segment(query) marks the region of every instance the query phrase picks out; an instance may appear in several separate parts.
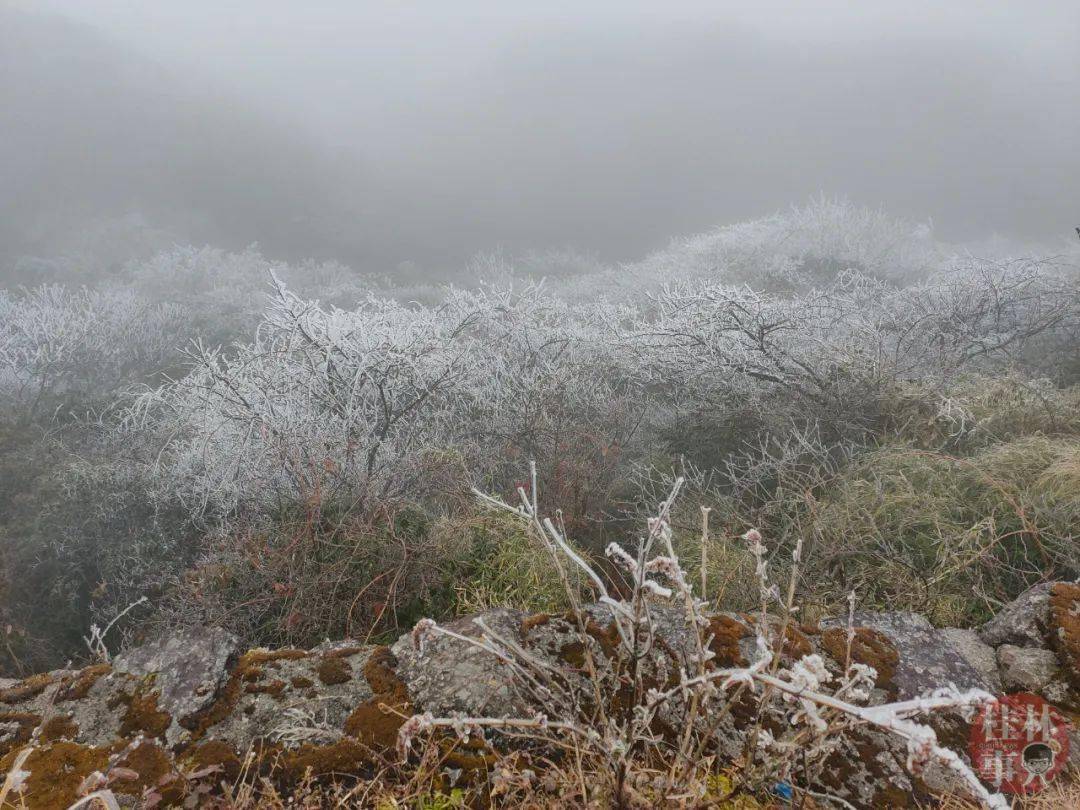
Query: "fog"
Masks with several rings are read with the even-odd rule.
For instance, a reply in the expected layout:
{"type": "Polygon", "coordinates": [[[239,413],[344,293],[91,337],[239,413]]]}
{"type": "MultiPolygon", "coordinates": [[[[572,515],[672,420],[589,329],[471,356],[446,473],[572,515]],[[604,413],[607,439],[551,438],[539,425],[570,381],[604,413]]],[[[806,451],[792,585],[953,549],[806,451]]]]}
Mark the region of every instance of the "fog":
{"type": "Polygon", "coordinates": [[[256,242],[271,257],[338,259],[362,271],[394,272],[402,263],[444,276],[478,249],[572,246],[611,261],[634,259],[679,234],[762,215],[825,192],[933,224],[938,238],[956,242],[1000,234],[1028,241],[1072,238],[1080,213],[1080,11],[1075,2],[987,3],[643,3],[343,2],[49,0],[7,5],[0,13],[0,259],[7,268],[19,257],[90,251],[116,262],[154,242],[187,241],[237,248],[256,242]]]}
{"type": "MultiPolygon", "coordinates": [[[[1010,807],[996,790],[1005,771],[1048,782],[1061,764],[1028,747],[988,759],[956,732],[960,709],[1005,710],[989,690],[1021,688],[1043,704],[1042,747],[1063,757],[1056,721],[1080,705],[1080,325],[1080,4],[1075,0],[837,2],[362,0],[0,0],[0,693],[5,787],[23,807],[133,806],[296,807],[610,807],[792,804],[821,796],[860,810],[891,805],[1010,807]],[[1012,646],[1015,618],[1041,612],[1040,625],[1012,646]]],[[[1056,806],[1080,807],[1078,784],[1061,782],[1056,806]]]]}

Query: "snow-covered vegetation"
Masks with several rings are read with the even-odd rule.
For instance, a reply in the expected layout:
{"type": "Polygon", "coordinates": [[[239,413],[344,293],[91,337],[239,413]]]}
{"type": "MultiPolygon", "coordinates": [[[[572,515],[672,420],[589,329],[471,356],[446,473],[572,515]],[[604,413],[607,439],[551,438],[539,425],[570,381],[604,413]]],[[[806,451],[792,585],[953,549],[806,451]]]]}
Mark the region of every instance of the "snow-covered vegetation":
{"type": "Polygon", "coordinates": [[[0,291],[0,400],[8,412],[31,418],[66,403],[74,407],[98,402],[100,398],[115,393],[121,384],[132,381],[160,366],[182,339],[186,313],[183,307],[148,300],[127,289],[69,290],[59,286],[44,286],[18,292],[0,291]]]}
{"type": "MultiPolygon", "coordinates": [[[[655,500],[650,488],[678,473],[688,478],[689,500],[712,508],[720,539],[763,527],[786,557],[801,535],[809,539],[805,601],[833,610],[855,582],[863,600],[918,607],[944,619],[980,616],[1040,577],[1076,575],[1077,378],[1080,373],[1080,254],[983,258],[935,242],[929,225],[905,222],[841,201],[819,199],[800,209],[681,240],[633,265],[610,267],[563,250],[515,258],[499,252],[476,257],[458,285],[406,290],[333,264],[288,265],[248,252],[178,246],[81,288],[48,286],[0,292],[0,385],[8,474],[0,503],[12,638],[10,668],[76,652],[35,619],[43,597],[59,604],[56,622],[83,628],[147,594],[138,622],[222,621],[255,642],[307,642],[337,632],[389,632],[422,613],[448,615],[468,605],[523,602],[528,589],[508,580],[504,563],[523,536],[476,510],[469,490],[512,493],[530,459],[536,462],[546,508],[558,508],[585,556],[601,553],[607,531],[655,500]]],[[[721,539],[708,568],[729,606],[746,606],[746,551],[721,539]]],[[[518,566],[537,592],[559,595],[536,565],[518,566]]]]}

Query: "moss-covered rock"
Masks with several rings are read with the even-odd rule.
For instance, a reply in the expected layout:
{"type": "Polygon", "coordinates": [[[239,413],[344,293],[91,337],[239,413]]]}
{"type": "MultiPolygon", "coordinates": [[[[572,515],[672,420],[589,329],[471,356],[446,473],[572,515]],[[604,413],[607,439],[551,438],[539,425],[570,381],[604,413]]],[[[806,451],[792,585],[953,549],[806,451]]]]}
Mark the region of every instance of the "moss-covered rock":
{"type": "MultiPolygon", "coordinates": [[[[115,793],[136,797],[149,791],[163,807],[183,803],[191,791],[190,773],[214,774],[214,785],[246,775],[265,778],[284,792],[305,779],[338,781],[371,777],[392,757],[402,723],[414,713],[528,717],[533,710],[510,666],[476,643],[439,634],[419,640],[408,634],[390,647],[331,643],[310,651],[253,649],[238,655],[222,655],[215,642],[201,649],[196,637],[188,636],[199,664],[153,670],[182,655],[183,645],[175,639],[132,652],[109,664],[40,674],[0,687],[0,768],[10,769],[24,755],[22,770],[29,771],[20,797],[28,808],[64,808],[78,798],[79,791],[104,779],[115,793]]],[[[786,626],[780,664],[811,653],[821,654],[829,670],[839,674],[847,659],[874,667],[879,677],[871,700],[906,699],[951,683],[961,687],[989,687],[987,680],[944,633],[916,614],[858,614],[851,644],[844,621],[826,620],[815,626],[786,626]]],[[[450,625],[457,635],[477,641],[489,629],[545,661],[566,685],[588,703],[597,692],[590,681],[595,672],[608,716],[633,711],[632,696],[611,663],[618,658],[619,635],[604,606],[589,605],[579,614],[524,614],[500,608],[450,625]]],[[[904,744],[878,731],[863,728],[844,737],[813,783],[858,807],[901,806],[932,791],[931,773],[914,778],[906,769],[904,744]]],[[[1080,587],[1059,582],[1002,611],[1013,627],[1003,637],[1038,627],[1041,649],[1052,649],[1062,667],[1076,677],[1080,587]]],[[[681,610],[659,602],[649,607],[656,633],[645,676],[652,689],[669,687],[697,648],[681,610]]],[[[759,620],[749,615],[721,614],[710,617],[711,667],[743,666],[753,655],[759,620]]],[[[734,762],[759,715],[754,701],[744,689],[715,715],[699,719],[715,729],[721,761],[734,762]]],[[[443,766],[479,778],[492,766],[496,752],[475,741],[468,746],[449,740],[441,742],[443,766]]],[[[678,701],[670,701],[651,730],[661,739],[676,739],[683,726],[678,701]]],[[[944,717],[936,726],[943,741],[963,752],[967,729],[958,718],[944,717]]],[[[1076,705],[1076,688],[1061,680],[1065,704],[1076,705]]],[[[492,741],[508,750],[523,743],[518,736],[492,741]]],[[[782,625],[771,622],[765,631],[778,639],[782,625]]]]}

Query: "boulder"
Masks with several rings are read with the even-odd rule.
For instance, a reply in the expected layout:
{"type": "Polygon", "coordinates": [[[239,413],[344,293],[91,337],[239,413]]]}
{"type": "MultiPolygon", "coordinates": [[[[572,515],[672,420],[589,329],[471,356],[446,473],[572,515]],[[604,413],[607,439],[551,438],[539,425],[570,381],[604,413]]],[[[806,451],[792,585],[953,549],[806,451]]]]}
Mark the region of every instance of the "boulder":
{"type": "Polygon", "coordinates": [[[1007,644],[998,647],[996,652],[1001,678],[1006,692],[1027,692],[1040,693],[1056,679],[1060,672],[1056,655],[1052,651],[1036,648],[1023,648],[1007,644]]]}
{"type": "Polygon", "coordinates": [[[996,694],[1004,691],[998,668],[997,657],[994,649],[982,641],[978,634],[975,630],[959,628],[944,628],[940,632],[958,654],[979,673],[989,686],[992,693],[996,694]]]}
{"type": "MultiPolygon", "coordinates": [[[[951,683],[961,689],[977,688],[992,691],[994,684],[957,649],[945,631],[934,628],[926,618],[918,614],[907,612],[869,613],[856,612],[854,619],[856,625],[873,629],[885,635],[897,648],[898,662],[892,679],[897,699],[910,699],[924,694],[951,683]]],[[[826,620],[822,626],[840,627],[845,625],[839,620],[826,620]]]]}
{"type": "Polygon", "coordinates": [[[1005,644],[1021,647],[1047,647],[1049,639],[1049,626],[1050,600],[1052,583],[1042,583],[1031,588],[1021,594],[1017,599],[1005,606],[989,621],[979,628],[979,635],[983,642],[995,648],[1005,644]]]}
{"type": "Polygon", "coordinates": [[[119,656],[113,662],[113,671],[140,677],[152,677],[157,691],[157,703],[172,719],[166,735],[169,744],[175,744],[183,731],[179,721],[196,713],[211,703],[224,680],[228,661],[237,654],[239,639],[221,628],[200,627],[176,632],[169,636],[138,647],[119,656]]]}
{"type": "MultiPolygon", "coordinates": [[[[473,716],[519,716],[529,711],[524,701],[514,690],[509,671],[494,655],[467,643],[443,636],[429,637],[420,649],[409,635],[405,635],[390,648],[397,661],[396,672],[417,705],[441,717],[458,711],[473,716]]],[[[484,632],[476,622],[478,618],[496,633],[514,638],[519,636],[523,613],[496,608],[480,617],[469,617],[445,624],[445,628],[468,638],[478,638],[484,632]]]]}

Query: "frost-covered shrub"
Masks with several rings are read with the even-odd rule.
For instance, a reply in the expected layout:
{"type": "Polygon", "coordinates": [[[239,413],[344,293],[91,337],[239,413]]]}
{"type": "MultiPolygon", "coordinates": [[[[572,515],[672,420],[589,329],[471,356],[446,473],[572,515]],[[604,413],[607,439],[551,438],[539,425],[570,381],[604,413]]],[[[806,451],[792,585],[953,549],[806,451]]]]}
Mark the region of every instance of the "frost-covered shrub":
{"type": "Polygon", "coordinates": [[[655,313],[619,327],[620,346],[634,361],[626,363],[639,386],[649,391],[667,390],[668,433],[681,438],[699,461],[714,464],[756,432],[786,432],[794,424],[816,423],[830,440],[861,439],[881,430],[897,388],[917,382],[925,387],[941,389],[963,372],[999,373],[1008,368],[1040,372],[1038,346],[1071,341],[1071,328],[1080,315],[1080,289],[1052,266],[1035,262],[988,263],[971,260],[950,265],[925,281],[901,288],[857,273],[844,273],[829,285],[795,296],[780,296],[708,281],[669,284],[654,297],[655,313]]]}
{"type": "Polygon", "coordinates": [[[603,505],[625,456],[637,451],[639,432],[649,399],[624,370],[624,360],[607,321],[613,311],[602,302],[579,307],[547,292],[543,286],[528,285],[519,292],[503,286],[461,295],[456,302],[479,313],[471,337],[475,346],[472,390],[461,416],[467,428],[460,441],[475,448],[471,454],[486,483],[501,489],[514,484],[524,459],[535,459],[552,498],[558,498],[570,515],[581,516],[603,505]]]}
{"type": "Polygon", "coordinates": [[[112,288],[100,290],[67,290],[58,286],[45,286],[13,293],[0,290],[0,403],[30,418],[60,408],[84,408],[103,404],[116,397],[121,389],[134,383],[150,381],[154,373],[162,370],[184,339],[186,312],[176,305],[149,303],[130,290],[112,288]]]}
{"type": "Polygon", "coordinates": [[[373,283],[336,262],[304,262],[294,265],[265,258],[254,245],[237,253],[210,247],[178,245],[147,258],[129,263],[122,276],[135,292],[147,300],[177,303],[187,307],[192,316],[188,337],[198,336],[208,343],[229,342],[250,331],[258,321],[274,290],[273,278],[281,280],[302,296],[316,297],[326,305],[354,306],[371,291],[373,283]]]}
{"type": "Polygon", "coordinates": [[[924,282],[895,294],[890,326],[898,335],[890,346],[900,363],[910,368],[928,367],[952,374],[963,368],[999,369],[1012,364],[1031,374],[1052,373],[1070,360],[1080,342],[1080,275],[1050,260],[1030,259],[994,261],[966,257],[951,260],[924,282]]]}
{"type": "Polygon", "coordinates": [[[469,291],[448,289],[438,305],[407,305],[373,295],[352,311],[306,301],[279,285],[253,340],[227,350],[199,347],[188,375],[143,397],[128,422],[168,438],[154,462],[158,481],[180,491],[198,513],[271,510],[294,500],[352,498],[363,512],[386,500],[423,497],[433,478],[445,482],[448,470],[473,470],[485,485],[501,491],[512,486],[522,458],[535,458],[549,491],[575,517],[601,514],[613,499],[624,466],[660,452],[684,454],[705,467],[721,465],[761,433],[779,436],[812,424],[826,442],[867,442],[888,427],[898,392],[917,384],[925,391],[942,390],[958,373],[1021,367],[1033,349],[1076,321],[1080,296],[1053,267],[1038,262],[965,262],[952,263],[922,282],[902,287],[852,271],[803,293],[778,295],[708,280],[677,280],[635,302],[573,301],[541,284],[504,282],[469,291]]]}
{"type": "MultiPolygon", "coordinates": [[[[710,485],[698,487],[719,528],[705,575],[734,604],[744,597],[748,558],[722,539],[753,524],[767,526],[779,546],[790,545],[808,524],[806,516],[869,453],[894,445],[967,457],[1029,434],[1075,435],[1074,396],[1059,387],[1080,369],[1080,295],[1074,261],[945,258],[927,230],[843,203],[821,200],[801,209],[684,240],[632,267],[590,268],[591,260],[566,251],[512,258],[498,252],[476,257],[468,269],[476,288],[400,287],[329,264],[284,265],[248,251],[177,247],[125,268],[126,289],[68,290],[56,287],[0,294],[0,401],[25,417],[109,403],[135,383],[148,383],[136,400],[124,394],[120,428],[85,454],[92,464],[131,458],[125,485],[139,486],[153,509],[176,510],[201,527],[199,576],[209,615],[226,615],[235,603],[263,605],[259,592],[294,585],[297,593],[243,617],[242,624],[273,636],[288,621],[295,639],[336,615],[341,601],[322,597],[327,582],[362,583],[398,563],[396,539],[381,528],[412,509],[456,527],[469,484],[498,493],[514,492],[525,460],[535,459],[543,497],[590,553],[601,551],[613,516],[632,514],[642,499],[639,478],[697,465],[710,485]],[[257,535],[291,550],[272,570],[254,571],[248,539],[257,535]],[[316,538],[292,582],[293,545],[306,528],[316,538]],[[225,569],[238,578],[218,590],[206,583],[225,569]]],[[[477,568],[470,601],[512,601],[521,581],[497,582],[477,568]]],[[[693,561],[698,513],[691,508],[675,535],[693,561]]],[[[183,572],[168,570],[172,607],[189,601],[183,572]]],[[[870,521],[856,541],[874,549],[878,523],[870,521]]],[[[408,616],[408,593],[381,598],[408,616]]],[[[413,577],[400,588],[427,587],[433,580],[413,577]]],[[[993,579],[999,594],[1015,579],[993,579]]],[[[140,546],[128,537],[122,555],[140,546]]]]}
{"type": "Polygon", "coordinates": [[[197,512],[267,511],[293,501],[350,499],[362,513],[383,502],[422,495],[447,466],[462,469],[462,459],[484,459],[485,480],[506,484],[513,459],[534,454],[544,466],[560,450],[584,459],[579,472],[595,484],[640,421],[640,399],[617,374],[610,345],[568,305],[531,286],[521,294],[506,290],[452,293],[439,308],[404,305],[370,296],[357,310],[326,309],[280,288],[250,344],[240,344],[228,353],[202,346],[193,351],[191,371],[171,384],[144,394],[129,414],[129,426],[168,437],[155,467],[161,485],[181,492],[197,512]]]}
{"type": "Polygon", "coordinates": [[[199,344],[191,353],[192,367],[185,377],[142,396],[132,412],[133,424],[169,437],[161,452],[160,482],[178,491],[198,511],[272,510],[297,501],[353,496],[361,510],[378,501],[402,496],[424,471],[424,460],[447,444],[445,440],[457,427],[454,407],[467,393],[462,383],[474,361],[466,335],[473,317],[470,312],[411,308],[371,297],[355,312],[322,308],[279,287],[251,343],[239,345],[229,354],[199,344]]]}
{"type": "Polygon", "coordinates": [[[798,292],[829,282],[839,274],[852,269],[878,279],[900,282],[920,278],[942,258],[942,249],[932,240],[932,226],[893,218],[881,210],[857,206],[846,200],[821,197],[802,207],[747,222],[724,226],[708,232],[674,240],[670,245],[624,270],[632,285],[660,284],[671,278],[702,279],[729,284],[747,284],[752,287],[775,292],[798,292]]]}
{"type": "Polygon", "coordinates": [[[235,253],[211,247],[198,247],[191,245],[177,245],[170,249],[158,252],[148,259],[129,263],[123,272],[133,288],[148,297],[186,301],[207,297],[241,293],[267,285],[270,271],[280,274],[287,265],[265,259],[254,247],[235,253]]]}

